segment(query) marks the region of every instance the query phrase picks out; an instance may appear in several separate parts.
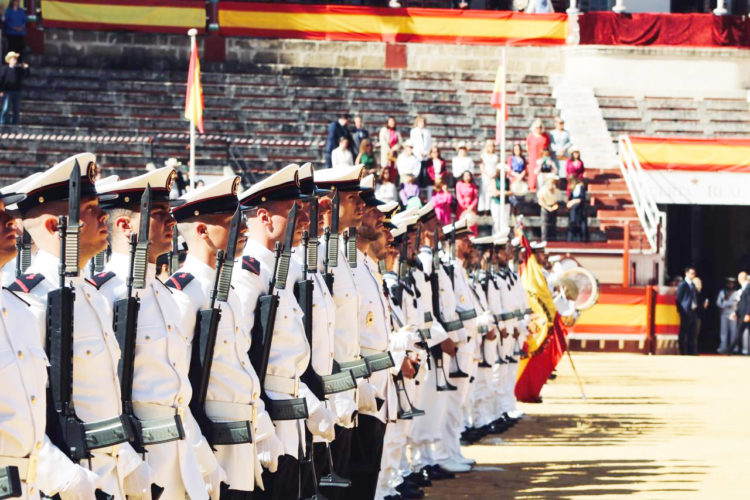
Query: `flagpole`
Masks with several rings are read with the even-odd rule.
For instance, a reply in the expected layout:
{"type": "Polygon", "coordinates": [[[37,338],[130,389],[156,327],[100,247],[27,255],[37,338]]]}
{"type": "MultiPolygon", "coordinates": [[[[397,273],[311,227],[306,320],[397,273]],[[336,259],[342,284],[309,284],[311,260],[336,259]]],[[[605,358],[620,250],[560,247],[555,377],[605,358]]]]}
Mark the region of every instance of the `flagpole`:
{"type": "Polygon", "coordinates": [[[500,157],[501,181],[500,204],[500,227],[501,231],[505,230],[509,224],[506,215],[506,191],[505,187],[507,178],[506,167],[506,108],[507,104],[506,99],[506,46],[502,47],[502,96],[501,107],[498,111],[497,117],[500,127],[500,157]]]}
{"type": "MultiPolygon", "coordinates": [[[[189,138],[190,142],[189,175],[189,183],[191,191],[195,188],[195,146],[196,132],[194,120],[190,120],[189,138]]],[[[197,30],[193,28],[188,31],[191,42],[191,51],[196,41],[197,30]]]]}

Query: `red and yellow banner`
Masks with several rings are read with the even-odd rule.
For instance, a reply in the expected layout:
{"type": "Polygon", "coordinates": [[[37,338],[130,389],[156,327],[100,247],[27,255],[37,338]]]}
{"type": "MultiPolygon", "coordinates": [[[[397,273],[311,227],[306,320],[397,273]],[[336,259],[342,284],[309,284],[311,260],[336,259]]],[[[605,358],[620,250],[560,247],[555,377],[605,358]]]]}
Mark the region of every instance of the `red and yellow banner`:
{"type": "Polygon", "coordinates": [[[395,9],[336,5],[304,5],[223,1],[219,5],[219,23],[222,34],[232,36],[250,36],[261,37],[394,42],[421,42],[434,43],[500,45],[561,45],[565,43],[567,34],[567,16],[563,14],[527,14],[503,11],[408,8],[395,9]]]}
{"type": "MultiPolygon", "coordinates": [[[[650,335],[649,328],[649,307],[647,291],[645,287],[625,288],[604,286],[601,291],[597,304],[590,309],[582,312],[574,327],[568,329],[574,338],[580,335],[590,339],[619,339],[629,336],[640,337],[650,335]]],[[[673,295],[655,295],[654,316],[654,334],[677,334],[679,330],[679,316],[677,312],[673,295]]]]}
{"type": "Polygon", "coordinates": [[[643,170],[656,170],[706,172],[719,172],[750,173],[750,139],[721,138],[664,138],[634,136],[630,138],[634,150],[643,170]]]}
{"type": "Polygon", "coordinates": [[[193,0],[43,0],[42,5],[42,15],[45,26],[61,28],[106,30],[120,30],[174,33],[184,33],[190,28],[196,28],[201,32],[205,32],[206,14],[205,2],[193,0]]]}

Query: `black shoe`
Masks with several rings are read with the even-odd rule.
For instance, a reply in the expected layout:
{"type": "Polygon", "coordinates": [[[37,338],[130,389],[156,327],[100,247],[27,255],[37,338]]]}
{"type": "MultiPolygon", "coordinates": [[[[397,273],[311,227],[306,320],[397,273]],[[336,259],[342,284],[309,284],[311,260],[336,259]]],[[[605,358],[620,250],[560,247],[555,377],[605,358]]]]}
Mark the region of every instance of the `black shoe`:
{"type": "Polygon", "coordinates": [[[424,497],[424,491],[418,488],[412,488],[409,484],[404,482],[395,488],[404,499],[420,499],[424,497]]]}
{"type": "Polygon", "coordinates": [[[384,497],[384,500],[403,500],[403,497],[400,495],[391,495],[384,497]]]}
{"type": "Polygon", "coordinates": [[[452,474],[436,465],[428,465],[422,469],[427,473],[428,477],[431,481],[435,481],[452,478],[448,475],[452,474]]]}
{"type": "Polygon", "coordinates": [[[403,478],[404,480],[419,487],[428,487],[432,485],[430,478],[420,473],[414,472],[403,478]]]}
{"type": "Polygon", "coordinates": [[[436,472],[441,475],[443,479],[452,479],[456,477],[455,473],[448,471],[438,464],[436,464],[432,466],[434,472],[436,472]]]}

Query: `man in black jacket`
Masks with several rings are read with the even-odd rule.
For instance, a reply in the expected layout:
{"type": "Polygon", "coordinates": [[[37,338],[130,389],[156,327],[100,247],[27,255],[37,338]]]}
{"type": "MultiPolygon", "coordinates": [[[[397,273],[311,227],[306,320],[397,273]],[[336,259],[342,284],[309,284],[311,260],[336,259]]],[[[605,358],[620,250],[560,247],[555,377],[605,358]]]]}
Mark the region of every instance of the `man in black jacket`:
{"type": "Polygon", "coordinates": [[[745,334],[750,328],[750,280],[746,272],[741,272],[738,277],[741,288],[741,292],[736,312],[738,325],[737,329],[738,333],[737,338],[733,340],[733,345],[729,347],[730,352],[737,352],[741,349],[742,354],[748,354],[748,342],[745,338],[745,334]]]}
{"type": "MultiPolygon", "coordinates": [[[[326,157],[326,167],[330,169],[332,165],[331,158],[333,150],[339,145],[339,140],[343,137],[347,137],[350,146],[353,142],[351,134],[348,128],[349,119],[349,115],[345,113],[341,113],[336,120],[329,124],[325,151],[326,157]]],[[[352,159],[356,158],[355,154],[352,159]]]]}
{"type": "Polygon", "coordinates": [[[7,66],[0,67],[0,88],[5,93],[2,108],[0,112],[0,125],[10,124],[14,125],[18,123],[20,108],[20,100],[24,77],[28,74],[28,64],[25,63],[19,64],[19,59],[20,55],[16,52],[11,51],[6,54],[5,59],[7,66]]]}
{"type": "Polygon", "coordinates": [[[696,273],[695,268],[689,267],[685,269],[685,277],[683,282],[677,287],[676,304],[680,318],[680,326],[678,340],[680,354],[697,354],[696,344],[697,314],[697,292],[693,283],[696,273]]]}

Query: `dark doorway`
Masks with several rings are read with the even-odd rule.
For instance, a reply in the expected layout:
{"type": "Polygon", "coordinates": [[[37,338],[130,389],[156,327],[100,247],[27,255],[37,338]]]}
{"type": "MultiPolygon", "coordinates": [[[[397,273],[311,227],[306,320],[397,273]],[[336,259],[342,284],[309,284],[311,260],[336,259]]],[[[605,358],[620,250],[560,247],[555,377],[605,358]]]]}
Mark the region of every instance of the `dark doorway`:
{"type": "Polygon", "coordinates": [[[724,284],[724,279],[729,276],[736,276],[740,270],[750,270],[750,246],[746,244],[750,239],[750,207],[726,206],[670,205],[664,207],[667,213],[667,246],[666,263],[668,280],[682,275],[685,266],[694,266],[703,283],[703,297],[709,299],[709,308],[704,312],[699,339],[699,349],[703,352],[715,352],[718,345],[719,312],[715,304],[716,297],[724,284]]]}

